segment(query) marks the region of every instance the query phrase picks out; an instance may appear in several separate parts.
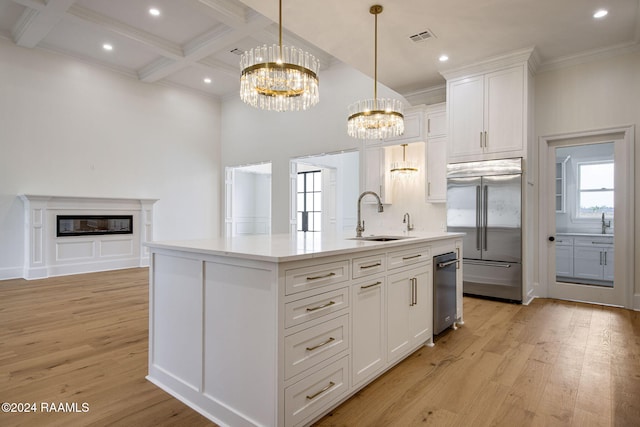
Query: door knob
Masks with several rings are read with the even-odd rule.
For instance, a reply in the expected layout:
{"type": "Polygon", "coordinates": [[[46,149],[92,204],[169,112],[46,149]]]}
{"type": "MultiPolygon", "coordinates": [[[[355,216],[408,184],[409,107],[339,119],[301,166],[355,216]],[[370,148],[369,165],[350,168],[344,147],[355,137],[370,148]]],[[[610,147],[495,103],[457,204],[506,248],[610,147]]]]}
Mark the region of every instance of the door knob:
{"type": "Polygon", "coordinates": [[[554,242],[555,241],[555,237],[553,236],[549,236],[548,239],[550,242],[554,242]]]}

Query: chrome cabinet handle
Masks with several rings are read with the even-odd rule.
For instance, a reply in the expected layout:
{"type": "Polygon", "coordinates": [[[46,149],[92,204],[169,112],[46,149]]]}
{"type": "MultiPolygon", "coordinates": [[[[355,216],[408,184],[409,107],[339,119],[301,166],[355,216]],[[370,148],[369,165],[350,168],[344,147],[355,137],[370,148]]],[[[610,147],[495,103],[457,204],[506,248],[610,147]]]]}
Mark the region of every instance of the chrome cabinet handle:
{"type": "Polygon", "coordinates": [[[403,261],[406,260],[413,259],[423,256],[420,254],[416,254],[418,255],[407,256],[409,257],[402,257],[403,261]]]}
{"type": "Polygon", "coordinates": [[[379,281],[372,284],[366,285],[361,286],[361,289],[366,289],[374,287],[382,284],[383,283],[379,281]]]}
{"type": "Polygon", "coordinates": [[[599,251],[600,259],[600,265],[603,265],[603,258],[602,254],[604,253],[600,252],[599,251]]]}
{"type": "Polygon", "coordinates": [[[329,384],[321,390],[317,392],[310,396],[308,395],[305,397],[309,400],[312,400],[318,396],[319,395],[333,387],[336,384],[333,382],[329,382],[329,384]]]}
{"type": "Polygon", "coordinates": [[[312,347],[306,347],[307,352],[308,351],[312,351],[328,344],[336,340],[332,337],[329,338],[329,339],[319,344],[312,347]]]}
{"type": "Polygon", "coordinates": [[[488,144],[487,143],[487,131],[484,131],[484,147],[486,148],[488,144]]]}
{"type": "Polygon", "coordinates": [[[315,311],[320,309],[328,307],[335,304],[335,301],[330,301],[327,303],[319,306],[308,308],[306,308],[306,311],[309,312],[315,311]]]}
{"type": "Polygon", "coordinates": [[[604,256],[604,264],[606,267],[607,263],[607,252],[603,252],[604,256]]]}
{"type": "Polygon", "coordinates": [[[375,267],[380,266],[381,266],[381,263],[379,262],[377,263],[365,266],[360,266],[360,269],[366,269],[375,267]]]}
{"type": "Polygon", "coordinates": [[[309,277],[305,278],[308,280],[315,280],[323,278],[327,278],[333,276],[337,275],[336,274],[335,272],[331,272],[329,273],[324,275],[309,277]]]}
{"type": "Polygon", "coordinates": [[[481,130],[480,135],[480,148],[484,147],[483,146],[483,133],[481,130]]]}

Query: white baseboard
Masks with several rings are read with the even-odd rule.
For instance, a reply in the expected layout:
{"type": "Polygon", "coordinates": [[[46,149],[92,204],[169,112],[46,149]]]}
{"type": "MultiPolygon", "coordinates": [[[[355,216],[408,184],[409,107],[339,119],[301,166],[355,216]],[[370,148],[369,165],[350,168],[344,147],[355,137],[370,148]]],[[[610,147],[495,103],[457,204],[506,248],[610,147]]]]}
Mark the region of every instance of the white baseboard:
{"type": "Polygon", "coordinates": [[[18,267],[4,268],[0,269],[0,280],[6,280],[10,279],[23,278],[24,270],[25,269],[21,266],[22,267],[18,267]]]}

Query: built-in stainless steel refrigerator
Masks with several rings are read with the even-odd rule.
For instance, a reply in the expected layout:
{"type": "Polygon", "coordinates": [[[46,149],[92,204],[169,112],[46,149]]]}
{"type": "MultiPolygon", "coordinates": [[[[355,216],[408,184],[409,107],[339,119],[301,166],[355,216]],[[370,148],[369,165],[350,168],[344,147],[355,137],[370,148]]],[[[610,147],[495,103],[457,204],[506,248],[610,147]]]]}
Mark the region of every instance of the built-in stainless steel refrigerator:
{"type": "Polygon", "coordinates": [[[522,158],[449,164],[447,168],[447,223],[448,231],[466,233],[463,244],[463,289],[466,294],[504,299],[518,302],[522,300],[522,158]]]}

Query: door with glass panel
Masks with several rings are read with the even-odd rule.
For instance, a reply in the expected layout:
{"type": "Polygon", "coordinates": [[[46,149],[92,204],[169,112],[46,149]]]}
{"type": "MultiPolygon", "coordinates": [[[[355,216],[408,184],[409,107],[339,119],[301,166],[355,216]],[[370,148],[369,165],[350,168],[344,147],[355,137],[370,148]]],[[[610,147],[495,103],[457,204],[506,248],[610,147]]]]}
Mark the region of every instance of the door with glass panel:
{"type": "Polygon", "coordinates": [[[573,141],[567,141],[549,146],[547,162],[556,167],[548,168],[554,172],[547,177],[547,187],[550,191],[548,197],[553,199],[551,217],[554,230],[548,238],[555,255],[555,270],[550,272],[550,276],[555,278],[549,286],[549,296],[556,298],[619,305],[624,304],[624,284],[616,281],[615,272],[615,223],[617,210],[616,195],[617,187],[624,178],[616,174],[616,149],[614,141],[580,144],[573,141]]]}

